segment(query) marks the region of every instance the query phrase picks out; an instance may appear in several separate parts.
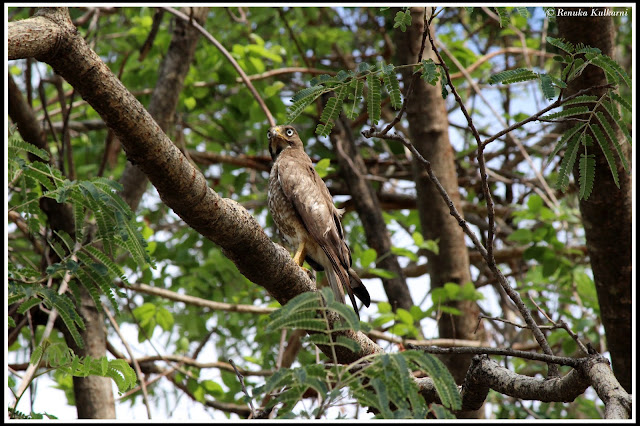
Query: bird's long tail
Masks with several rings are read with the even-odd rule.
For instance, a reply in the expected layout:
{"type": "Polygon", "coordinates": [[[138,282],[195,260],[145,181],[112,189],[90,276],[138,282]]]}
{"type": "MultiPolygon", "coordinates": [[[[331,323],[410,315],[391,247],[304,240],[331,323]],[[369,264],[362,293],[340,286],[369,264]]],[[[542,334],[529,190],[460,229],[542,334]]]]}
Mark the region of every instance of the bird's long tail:
{"type": "Polygon", "coordinates": [[[362,282],[353,268],[349,268],[348,272],[349,276],[350,285],[349,286],[350,290],[361,300],[366,307],[370,307],[370,296],[368,291],[362,282]]]}
{"type": "MultiPolygon", "coordinates": [[[[333,268],[326,268],[325,270],[327,277],[335,298],[338,302],[344,303],[344,288],[346,288],[351,302],[354,309],[359,319],[359,312],[353,292],[349,283],[349,278],[344,270],[337,273],[333,268]]],[[[361,284],[363,288],[365,287],[361,284]]]]}

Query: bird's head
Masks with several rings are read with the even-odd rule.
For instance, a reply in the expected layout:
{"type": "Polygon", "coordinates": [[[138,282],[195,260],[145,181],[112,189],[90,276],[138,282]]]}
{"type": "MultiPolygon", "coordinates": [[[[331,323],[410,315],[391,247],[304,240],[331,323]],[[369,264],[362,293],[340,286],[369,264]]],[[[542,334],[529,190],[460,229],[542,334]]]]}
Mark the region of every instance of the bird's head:
{"type": "Polygon", "coordinates": [[[273,160],[275,160],[282,151],[287,148],[298,148],[303,149],[303,144],[297,132],[293,126],[287,125],[275,126],[270,128],[267,133],[267,137],[269,141],[269,151],[273,160]]]}

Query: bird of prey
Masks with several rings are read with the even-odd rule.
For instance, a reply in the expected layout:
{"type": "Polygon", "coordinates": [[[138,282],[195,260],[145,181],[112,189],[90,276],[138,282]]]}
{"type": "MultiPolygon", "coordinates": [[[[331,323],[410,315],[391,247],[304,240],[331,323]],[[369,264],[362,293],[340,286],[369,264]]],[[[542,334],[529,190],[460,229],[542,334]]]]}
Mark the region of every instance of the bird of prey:
{"type": "Polygon", "coordinates": [[[324,270],[336,299],[344,303],[344,287],[346,289],[354,309],[359,316],[354,294],[368,307],[370,303],[369,293],[353,268],[350,250],[345,240],[341,223],[342,210],[336,208],[326,185],[314,168],[311,160],[305,151],[300,137],[292,126],[272,126],[267,133],[270,154],[274,162],[270,173],[268,193],[268,206],[277,227],[286,239],[296,250],[294,261],[300,266],[306,261],[316,270],[324,270]]]}

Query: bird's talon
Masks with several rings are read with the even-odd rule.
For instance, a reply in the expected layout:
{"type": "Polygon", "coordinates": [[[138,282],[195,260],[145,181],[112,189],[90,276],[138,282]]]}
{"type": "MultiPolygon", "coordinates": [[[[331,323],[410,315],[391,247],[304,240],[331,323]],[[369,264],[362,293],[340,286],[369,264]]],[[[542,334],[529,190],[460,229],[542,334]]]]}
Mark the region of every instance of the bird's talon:
{"type": "Polygon", "coordinates": [[[316,272],[311,269],[308,269],[304,267],[301,266],[301,269],[307,274],[311,281],[315,282],[316,281],[316,277],[315,273],[316,272]]]}

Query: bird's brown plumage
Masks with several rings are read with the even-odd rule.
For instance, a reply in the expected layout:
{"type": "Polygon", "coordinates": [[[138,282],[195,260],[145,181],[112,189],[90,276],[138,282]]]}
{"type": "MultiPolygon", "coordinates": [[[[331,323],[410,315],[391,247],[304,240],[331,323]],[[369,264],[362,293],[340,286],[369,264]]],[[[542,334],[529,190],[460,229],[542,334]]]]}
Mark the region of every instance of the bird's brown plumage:
{"type": "Polygon", "coordinates": [[[294,128],[290,126],[275,126],[270,129],[268,134],[270,155],[274,161],[269,178],[268,205],[276,225],[287,240],[296,250],[295,260],[301,266],[305,259],[314,269],[325,271],[336,299],[344,303],[344,287],[347,291],[355,311],[359,314],[354,297],[354,293],[368,307],[370,303],[369,293],[351,266],[352,261],[350,251],[344,237],[340,219],[342,212],[334,206],[332,198],[324,182],[316,172],[311,160],[304,150],[303,144],[294,128]]]}

